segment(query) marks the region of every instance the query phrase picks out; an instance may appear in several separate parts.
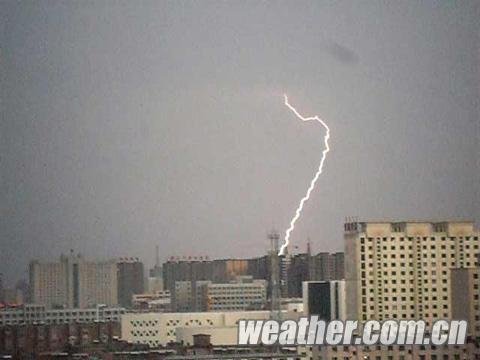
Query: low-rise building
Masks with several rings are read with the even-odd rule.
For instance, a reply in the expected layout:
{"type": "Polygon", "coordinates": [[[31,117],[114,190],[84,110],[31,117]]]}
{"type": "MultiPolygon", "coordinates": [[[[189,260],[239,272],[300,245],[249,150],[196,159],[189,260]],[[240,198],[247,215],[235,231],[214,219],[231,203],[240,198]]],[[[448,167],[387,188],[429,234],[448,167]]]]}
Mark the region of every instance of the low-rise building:
{"type": "MultiPolygon", "coordinates": [[[[232,344],[237,341],[237,327],[238,321],[242,319],[263,320],[269,319],[271,315],[270,311],[239,311],[235,312],[206,312],[184,313],[128,313],[121,316],[121,336],[122,340],[132,343],[147,344],[152,347],[164,346],[170,342],[180,340],[188,341],[196,334],[202,334],[211,328],[220,329],[233,328],[236,330],[230,330],[223,336],[216,336],[213,332],[217,333],[217,330],[212,330],[212,345],[227,345],[232,344]]],[[[282,314],[282,319],[297,319],[301,314],[294,312],[289,313],[284,311],[282,314]]]]}
{"type": "Polygon", "coordinates": [[[94,308],[84,309],[73,308],[67,309],[48,309],[45,305],[29,304],[16,307],[7,307],[0,310],[0,326],[9,326],[31,324],[59,324],[80,323],[103,322],[119,322],[121,315],[125,313],[125,308],[111,308],[101,305],[94,308]]]}
{"type": "Polygon", "coordinates": [[[135,310],[147,311],[151,311],[166,312],[171,311],[171,296],[170,291],[166,290],[162,291],[158,291],[154,293],[139,294],[133,295],[132,300],[132,305],[135,310]]]}
{"type": "Polygon", "coordinates": [[[254,310],[264,309],[267,299],[267,281],[263,280],[255,280],[250,276],[238,276],[234,282],[221,284],[207,283],[202,294],[205,298],[206,308],[201,310],[212,311],[231,311],[254,310]]]}

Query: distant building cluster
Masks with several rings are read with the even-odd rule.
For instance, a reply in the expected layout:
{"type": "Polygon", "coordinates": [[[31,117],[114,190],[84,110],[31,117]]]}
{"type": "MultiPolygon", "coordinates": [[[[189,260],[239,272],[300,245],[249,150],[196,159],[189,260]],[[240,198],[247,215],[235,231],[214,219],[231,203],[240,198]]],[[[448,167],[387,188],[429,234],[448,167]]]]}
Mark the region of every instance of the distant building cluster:
{"type": "MultiPolygon", "coordinates": [[[[256,258],[246,259],[229,259],[211,260],[204,258],[179,259],[173,258],[161,265],[157,254],[157,261],[145,279],[143,263],[136,258],[125,258],[103,261],[92,261],[73,253],[62,255],[58,261],[44,262],[36,260],[31,262],[29,271],[30,277],[29,302],[43,305],[49,308],[90,308],[100,304],[130,308],[142,311],[148,310],[185,312],[202,311],[232,311],[248,309],[264,309],[268,307],[268,301],[271,291],[271,254],[256,258]]],[[[298,298],[302,297],[302,281],[343,279],[343,253],[320,253],[316,255],[306,254],[294,254],[278,265],[285,267],[282,284],[283,297],[298,298]]]]}
{"type": "Polygon", "coordinates": [[[204,311],[234,311],[259,309],[264,309],[267,302],[267,280],[255,280],[250,276],[238,276],[235,280],[228,283],[213,283],[212,281],[202,280],[193,282],[189,281],[179,281],[175,282],[175,301],[176,311],[181,312],[204,311]]]}
{"type": "MultiPolygon", "coordinates": [[[[180,312],[202,311],[206,308],[197,301],[197,288],[203,286],[205,281],[210,282],[210,288],[214,288],[214,284],[222,284],[224,291],[233,290],[244,285],[232,285],[231,282],[241,277],[249,277],[254,280],[265,280],[267,298],[271,293],[271,279],[272,275],[271,260],[271,255],[266,255],[261,257],[248,259],[235,259],[207,260],[193,259],[189,260],[179,259],[171,259],[163,264],[163,285],[172,293],[172,301],[174,310],[180,312]]],[[[344,278],[344,254],[340,252],[336,253],[320,253],[312,256],[309,251],[306,253],[289,256],[287,264],[280,262],[279,266],[286,266],[286,271],[282,273],[282,296],[287,297],[297,298],[302,296],[302,281],[340,280],[344,278]]],[[[258,281],[256,287],[261,287],[258,281]]],[[[215,305],[220,309],[220,305],[215,305]]]]}
{"type": "Polygon", "coordinates": [[[58,262],[50,262],[32,261],[30,265],[30,288],[31,302],[44,305],[49,308],[86,308],[102,304],[110,306],[119,306],[130,307],[133,294],[144,293],[144,274],[143,263],[134,258],[123,258],[118,260],[98,261],[89,261],[72,252],[69,256],[62,255],[58,262]]]}

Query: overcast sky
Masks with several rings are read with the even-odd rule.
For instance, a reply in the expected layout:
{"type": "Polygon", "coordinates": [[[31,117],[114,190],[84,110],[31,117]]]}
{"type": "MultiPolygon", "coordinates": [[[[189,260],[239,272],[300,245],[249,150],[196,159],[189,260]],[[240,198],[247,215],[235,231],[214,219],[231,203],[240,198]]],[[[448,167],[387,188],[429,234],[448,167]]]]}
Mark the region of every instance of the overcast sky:
{"type": "Polygon", "coordinates": [[[0,270],[10,282],[27,275],[28,262],[33,258],[54,259],[71,248],[91,258],[138,256],[148,265],[153,264],[155,244],[160,246],[162,260],[170,256],[248,257],[263,254],[267,247],[266,232],[273,227],[284,232],[317,167],[323,148],[324,129],[316,123],[302,123],[282,104],[284,91],[303,115],[320,115],[331,128],[331,146],[322,175],[290,239],[303,251],[310,236],[314,251],[342,251],[344,216],[357,216],[364,219],[480,219],[479,74],[480,1],[377,1],[230,1],[224,2],[202,1],[1,1],[0,8],[1,123],[0,128],[0,270]]]}

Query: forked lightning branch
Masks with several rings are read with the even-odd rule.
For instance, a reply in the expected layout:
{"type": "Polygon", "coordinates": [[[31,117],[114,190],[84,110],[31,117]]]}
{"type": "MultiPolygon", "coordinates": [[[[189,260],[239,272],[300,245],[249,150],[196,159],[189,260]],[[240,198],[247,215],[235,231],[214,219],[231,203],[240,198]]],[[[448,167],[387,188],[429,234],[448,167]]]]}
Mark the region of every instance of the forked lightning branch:
{"type": "Polygon", "coordinates": [[[287,95],[284,95],[284,102],[287,107],[294,113],[296,117],[303,121],[317,121],[325,128],[326,132],[324,138],[324,148],[318,169],[310,183],[310,184],[305,195],[301,200],[297,208],[288,228],[285,233],[284,242],[281,247],[279,251],[279,256],[283,256],[289,244],[290,235],[294,228],[296,222],[299,218],[303,209],[305,203],[310,197],[310,195],[314,188],[317,181],[323,170],[323,167],[326,156],[330,149],[328,141],[330,137],[330,130],[326,123],[316,115],[311,117],[304,117],[289,103],[287,95]]]}

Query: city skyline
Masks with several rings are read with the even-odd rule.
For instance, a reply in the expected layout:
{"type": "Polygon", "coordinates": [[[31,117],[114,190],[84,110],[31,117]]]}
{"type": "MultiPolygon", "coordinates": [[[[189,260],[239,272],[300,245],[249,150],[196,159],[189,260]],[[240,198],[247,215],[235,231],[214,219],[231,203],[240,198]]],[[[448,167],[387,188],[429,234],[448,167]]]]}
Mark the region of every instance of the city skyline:
{"type": "Polygon", "coordinates": [[[479,223],[479,72],[478,61],[480,9],[476,1],[430,5],[413,2],[356,4],[352,3],[175,3],[143,2],[141,6],[127,2],[82,4],[46,2],[28,3],[1,2],[0,56],[2,120],[0,124],[0,270],[7,285],[24,277],[30,258],[46,259],[72,249],[89,257],[110,258],[128,255],[140,257],[149,268],[154,263],[153,248],[159,245],[163,260],[170,255],[208,255],[212,258],[258,256],[267,250],[266,232],[273,226],[282,234],[318,163],[323,145],[321,129],[296,122],[283,105],[283,92],[306,114],[316,114],[328,120],[332,135],[332,148],[323,174],[292,235],[291,244],[303,249],[309,236],[315,251],[343,251],[343,223],[345,216],[358,216],[363,219],[471,219],[479,223]]]}

